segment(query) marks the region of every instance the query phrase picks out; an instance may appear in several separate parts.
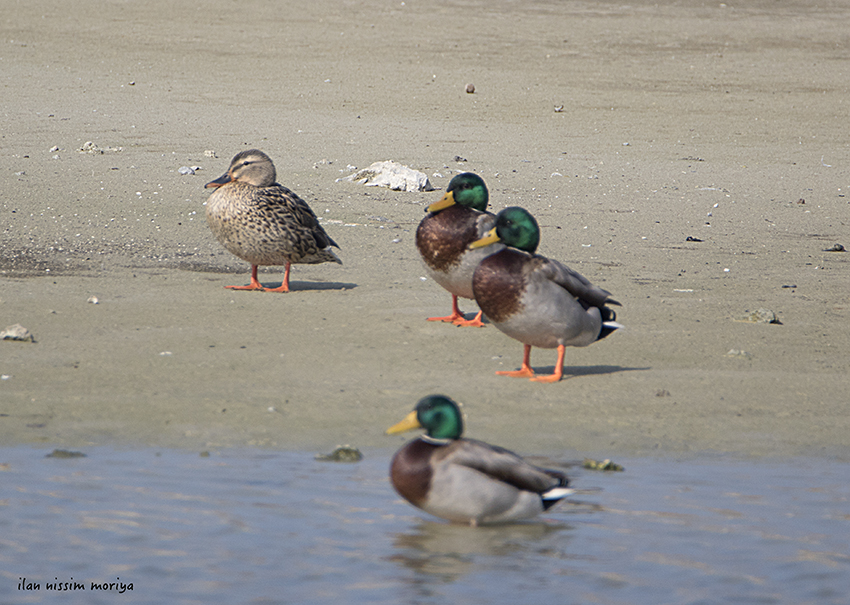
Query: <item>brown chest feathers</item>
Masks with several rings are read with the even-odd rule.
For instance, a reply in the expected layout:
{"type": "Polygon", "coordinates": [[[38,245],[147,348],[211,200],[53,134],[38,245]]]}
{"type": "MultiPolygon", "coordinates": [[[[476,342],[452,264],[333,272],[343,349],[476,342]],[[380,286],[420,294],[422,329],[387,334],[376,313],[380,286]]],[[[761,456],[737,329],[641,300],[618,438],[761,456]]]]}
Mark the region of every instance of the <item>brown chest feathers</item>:
{"type": "Polygon", "coordinates": [[[476,301],[487,317],[494,322],[501,323],[523,309],[522,298],[531,272],[536,265],[534,256],[509,248],[507,248],[483,260],[474,273],[473,282],[473,290],[476,301]]]}
{"type": "Polygon", "coordinates": [[[477,218],[482,214],[475,210],[456,205],[425,218],[420,224],[416,233],[416,244],[425,263],[432,269],[436,271],[446,271],[453,265],[458,263],[470,244],[478,238],[477,218]]]}
{"type": "Polygon", "coordinates": [[[431,454],[441,446],[427,442],[421,439],[415,439],[403,447],[395,454],[391,463],[390,475],[393,486],[399,494],[414,505],[419,506],[426,500],[432,477],[431,454]]]}

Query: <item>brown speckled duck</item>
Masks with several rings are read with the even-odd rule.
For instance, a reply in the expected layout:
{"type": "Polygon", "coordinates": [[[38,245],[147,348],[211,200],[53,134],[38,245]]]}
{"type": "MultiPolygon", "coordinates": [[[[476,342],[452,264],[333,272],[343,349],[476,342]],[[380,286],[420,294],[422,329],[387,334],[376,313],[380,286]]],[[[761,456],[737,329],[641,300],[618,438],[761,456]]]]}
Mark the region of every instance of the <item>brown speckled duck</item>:
{"type": "Polygon", "coordinates": [[[429,214],[421,221],[416,233],[416,244],[429,275],[452,295],[452,314],[444,317],[430,317],[429,321],[451,322],[458,326],[483,327],[481,311],[471,320],[466,320],[458,308],[457,296],[472,299],[472,275],[479,262],[488,255],[499,251],[502,246],[490,246],[485,249],[469,250],[469,244],[482,237],[494,226],[495,216],[486,211],[489,195],[483,179],[474,173],[460,173],[449,182],[444,198],[426,208],[429,214]]]}
{"type": "Polygon", "coordinates": [[[422,399],[406,418],[386,431],[392,434],[423,427],[427,434],[409,442],[396,453],[391,463],[390,478],[395,490],[413,505],[433,515],[455,522],[473,525],[510,522],[535,516],[548,509],[571,493],[567,476],[561,472],[539,468],[527,462],[511,451],[476,440],[461,438],[463,431],[462,415],[456,402],[442,395],[432,395],[422,399]]]}
{"type": "Polygon", "coordinates": [[[615,312],[606,305],[620,305],[610,297],[610,293],[590,283],[585,277],[554,260],[535,254],[539,241],[539,228],[532,214],[519,207],[508,207],[496,214],[496,225],[487,236],[470,245],[475,248],[488,246],[500,241],[507,246],[495,254],[488,256],[480,263],[473,276],[473,289],[477,303],[493,324],[501,331],[524,344],[524,356],[521,370],[496,373],[517,377],[526,377],[539,382],[558,382],[562,376],[566,346],[587,346],[623,327],[615,321],[615,312]],[[552,375],[536,376],[530,365],[531,346],[558,349],[558,359],[552,375]]]}
{"type": "Polygon", "coordinates": [[[307,203],[290,190],[276,182],[276,171],[271,159],[260,150],[253,149],[241,152],[234,157],[226,173],[219,178],[206,184],[205,188],[216,188],[215,192],[209,197],[206,208],[207,223],[215,236],[230,253],[252,264],[251,284],[244,286],[225,286],[230,289],[288,292],[291,263],[313,264],[327,262],[343,263],[329,247],[340,247],[326,233],[307,203]],[[266,288],[257,279],[258,265],[286,265],[281,286],[277,288],[266,288]]]}

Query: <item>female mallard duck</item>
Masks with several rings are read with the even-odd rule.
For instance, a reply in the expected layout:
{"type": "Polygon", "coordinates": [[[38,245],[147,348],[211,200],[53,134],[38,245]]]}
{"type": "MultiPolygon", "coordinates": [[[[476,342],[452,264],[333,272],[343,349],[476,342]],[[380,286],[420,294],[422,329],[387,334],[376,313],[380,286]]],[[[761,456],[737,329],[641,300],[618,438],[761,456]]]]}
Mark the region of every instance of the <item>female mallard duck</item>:
{"type": "Polygon", "coordinates": [[[233,158],[227,172],[219,178],[206,184],[205,188],[217,188],[207,201],[206,214],[207,222],[215,236],[228,251],[252,265],[251,284],[246,286],[226,286],[231,289],[289,292],[290,263],[315,264],[325,262],[343,263],[329,247],[338,245],[327,235],[307,203],[290,190],[276,182],[276,171],[271,159],[261,151],[253,149],[241,152],[233,158]],[[279,288],[264,288],[257,279],[258,265],[285,265],[283,281],[279,288]]]}
{"type": "Polygon", "coordinates": [[[558,382],[562,376],[566,346],[586,346],[606,336],[622,326],[614,321],[615,312],[606,306],[621,304],[609,298],[610,293],[593,285],[583,276],[554,260],[535,254],[539,239],[539,228],[533,216],[522,208],[510,207],[498,212],[495,226],[487,236],[470,245],[475,248],[488,246],[495,242],[503,242],[507,247],[483,260],[474,272],[473,289],[476,301],[493,324],[500,330],[525,345],[523,362],[520,370],[496,374],[528,378],[541,382],[558,382]],[[530,365],[531,346],[558,349],[558,358],[554,373],[546,376],[536,376],[530,365]]]}
{"type": "Polygon", "coordinates": [[[507,522],[532,517],[548,509],[571,492],[567,476],[561,472],[543,469],[533,466],[511,451],[476,440],[461,438],[464,426],[458,404],[446,396],[432,395],[422,399],[406,418],[387,430],[388,435],[423,427],[427,434],[408,443],[395,454],[391,463],[390,476],[395,490],[413,505],[431,514],[451,521],[473,525],[507,522]]]}
{"type": "Polygon", "coordinates": [[[497,252],[500,248],[489,248],[485,250],[469,250],[469,244],[485,235],[494,226],[495,216],[486,211],[489,195],[483,179],[474,173],[462,173],[455,176],[450,182],[443,198],[427,208],[428,215],[421,221],[416,233],[416,244],[429,274],[435,281],[452,294],[452,314],[444,317],[430,317],[429,321],[451,322],[458,326],[483,327],[481,311],[471,320],[466,320],[458,307],[457,296],[473,299],[472,276],[476,266],[485,256],[497,252]]]}

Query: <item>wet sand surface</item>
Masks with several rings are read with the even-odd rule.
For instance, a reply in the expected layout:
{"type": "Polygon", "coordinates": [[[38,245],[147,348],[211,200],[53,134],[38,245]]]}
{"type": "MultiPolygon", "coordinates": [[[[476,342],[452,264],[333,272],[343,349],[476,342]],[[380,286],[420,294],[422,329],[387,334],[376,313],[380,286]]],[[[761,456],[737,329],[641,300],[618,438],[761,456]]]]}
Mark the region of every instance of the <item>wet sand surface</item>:
{"type": "MultiPolygon", "coordinates": [[[[215,2],[75,3],[73,8],[40,1],[16,4],[0,20],[0,126],[0,328],[18,323],[31,330],[36,343],[0,341],[0,439],[4,443],[131,444],[201,448],[240,446],[326,450],[339,443],[382,448],[402,441],[381,434],[427,393],[444,392],[465,404],[469,434],[525,453],[571,451],[603,456],[716,451],[747,455],[822,455],[850,458],[847,383],[850,357],[848,253],[828,249],[850,245],[847,4],[797,3],[444,2],[250,3],[215,2]],[[568,349],[565,379],[554,386],[495,376],[494,371],[519,367],[523,347],[493,327],[461,329],[424,320],[449,311],[450,296],[425,276],[412,238],[425,209],[442,192],[401,193],[336,180],[386,158],[422,171],[442,190],[460,170],[480,173],[490,188],[492,209],[524,205],[542,224],[541,252],[578,270],[624,304],[617,319],[627,328],[585,349],[568,349]],[[308,201],[340,248],[344,265],[293,266],[291,294],[233,292],[222,286],[247,283],[250,269],[215,242],[204,220],[205,183],[225,171],[233,154],[258,147],[273,157],[279,181],[308,201]],[[775,312],[779,325],[735,321],[761,307],[775,312]]],[[[534,349],[532,366],[550,372],[556,352],[534,349]]],[[[261,282],[278,286],[283,272],[277,267],[261,272],[261,282]]]]}

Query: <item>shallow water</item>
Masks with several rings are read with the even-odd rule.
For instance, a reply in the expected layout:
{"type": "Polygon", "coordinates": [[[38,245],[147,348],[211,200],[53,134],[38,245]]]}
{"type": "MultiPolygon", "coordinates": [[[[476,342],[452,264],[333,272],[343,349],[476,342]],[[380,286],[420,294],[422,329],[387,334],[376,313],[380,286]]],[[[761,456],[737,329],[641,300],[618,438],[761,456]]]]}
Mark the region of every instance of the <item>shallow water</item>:
{"type": "Polygon", "coordinates": [[[315,462],[312,453],[252,451],[214,452],[209,458],[181,451],[90,449],[84,459],[44,458],[49,449],[0,448],[0,602],[5,603],[461,603],[570,603],[639,604],[688,603],[847,603],[850,593],[850,491],[846,465],[820,460],[771,461],[625,459],[623,474],[574,470],[577,493],[570,502],[532,523],[475,529],[443,523],[407,505],[396,496],[387,480],[388,451],[367,451],[362,463],[315,462]],[[79,582],[85,588],[58,592],[46,584],[79,582]],[[113,589],[92,591],[91,583],[113,582],[113,589]],[[36,591],[20,586],[22,579],[40,585],[36,591]]]}

